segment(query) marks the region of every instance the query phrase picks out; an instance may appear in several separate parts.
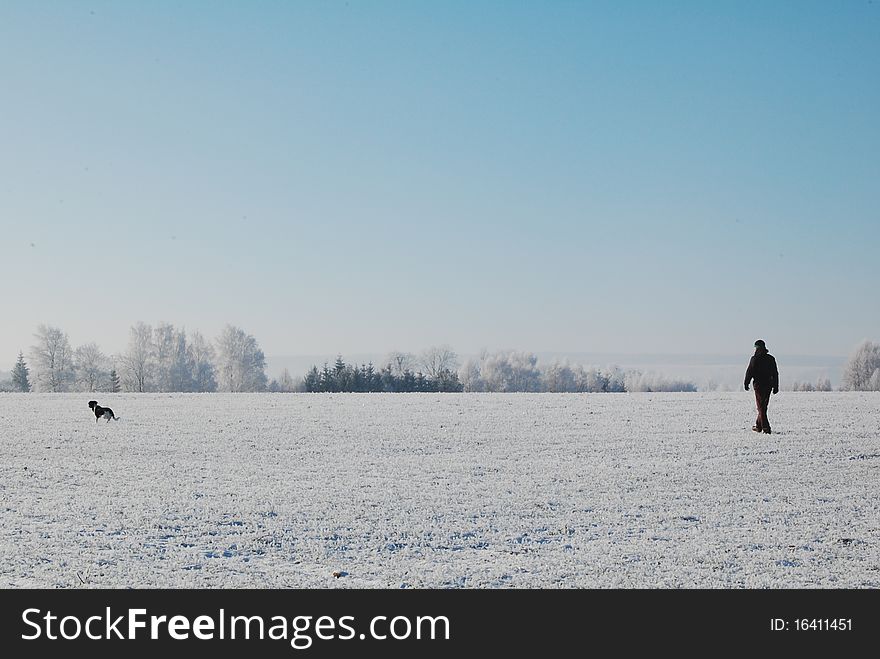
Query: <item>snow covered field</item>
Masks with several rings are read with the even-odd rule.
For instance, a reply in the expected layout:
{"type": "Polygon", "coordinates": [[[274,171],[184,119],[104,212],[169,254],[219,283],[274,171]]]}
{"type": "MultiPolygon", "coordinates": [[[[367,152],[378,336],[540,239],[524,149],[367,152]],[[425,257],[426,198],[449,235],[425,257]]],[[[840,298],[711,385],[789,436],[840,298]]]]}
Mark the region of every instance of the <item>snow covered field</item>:
{"type": "Polygon", "coordinates": [[[692,394],[575,394],[96,395],[123,420],[97,423],[86,405],[90,395],[0,395],[0,587],[774,587],[880,587],[880,393],[784,393],[771,399],[770,416],[776,435],[751,433],[754,402],[751,392],[692,394]]]}

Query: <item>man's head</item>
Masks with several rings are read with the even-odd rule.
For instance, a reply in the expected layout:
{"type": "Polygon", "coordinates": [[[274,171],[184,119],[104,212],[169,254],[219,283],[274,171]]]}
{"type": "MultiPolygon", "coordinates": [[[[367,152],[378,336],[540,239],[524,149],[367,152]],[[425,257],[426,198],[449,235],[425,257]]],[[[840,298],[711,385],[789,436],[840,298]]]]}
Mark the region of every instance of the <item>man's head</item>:
{"type": "Polygon", "coordinates": [[[764,341],[760,339],[759,339],[755,341],[754,346],[755,348],[759,349],[766,350],[766,346],[764,341]]]}

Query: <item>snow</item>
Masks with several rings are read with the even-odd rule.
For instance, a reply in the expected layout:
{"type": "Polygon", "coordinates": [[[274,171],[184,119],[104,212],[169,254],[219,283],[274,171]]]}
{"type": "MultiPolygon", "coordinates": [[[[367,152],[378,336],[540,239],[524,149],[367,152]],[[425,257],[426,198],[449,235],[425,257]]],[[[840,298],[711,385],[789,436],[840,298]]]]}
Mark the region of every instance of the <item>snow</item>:
{"type": "Polygon", "coordinates": [[[752,392],[683,394],[298,394],[115,394],[0,394],[0,586],[7,587],[764,587],[880,588],[880,393],[782,393],[770,401],[771,436],[753,434],[754,404],[752,392]],[[112,408],[122,421],[96,423],[86,404],[91,397],[112,408]]]}

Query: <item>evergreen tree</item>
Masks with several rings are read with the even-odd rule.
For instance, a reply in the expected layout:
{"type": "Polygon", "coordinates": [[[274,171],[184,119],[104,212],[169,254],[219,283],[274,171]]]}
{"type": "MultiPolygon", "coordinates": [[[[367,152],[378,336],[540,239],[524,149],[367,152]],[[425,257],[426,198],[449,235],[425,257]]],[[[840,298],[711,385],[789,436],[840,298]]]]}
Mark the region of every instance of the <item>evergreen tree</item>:
{"type": "Polygon", "coordinates": [[[362,372],[357,368],[359,367],[352,365],[350,375],[347,379],[347,390],[350,391],[359,392],[364,391],[363,385],[364,381],[362,376],[362,372]]]}
{"type": "Polygon", "coordinates": [[[439,374],[438,379],[432,382],[436,385],[436,390],[440,392],[461,392],[463,387],[456,372],[448,369],[443,369],[439,374]]]}
{"type": "Polygon", "coordinates": [[[121,388],[120,383],[120,379],[116,370],[112,368],[109,374],[109,388],[111,393],[118,393],[121,388]]]}
{"type": "Polygon", "coordinates": [[[381,386],[372,362],[369,362],[364,369],[363,373],[366,383],[366,391],[371,392],[381,391],[381,386]]]}
{"type": "Polygon", "coordinates": [[[334,391],[334,383],[333,372],[329,368],[327,363],[325,362],[321,375],[319,391],[324,392],[330,392],[334,391]]]}
{"type": "Polygon", "coordinates": [[[333,387],[331,390],[335,392],[341,392],[346,391],[346,366],[340,354],[338,356],[334,366],[333,375],[333,387]]]}
{"type": "Polygon", "coordinates": [[[21,392],[29,392],[31,389],[31,385],[29,379],[29,369],[26,364],[22,352],[20,352],[16,363],[12,373],[12,381],[15,390],[21,392]]]}
{"type": "Polygon", "coordinates": [[[379,391],[388,392],[397,392],[397,379],[394,375],[391,364],[389,364],[382,368],[379,375],[379,391]]]}
{"type": "Polygon", "coordinates": [[[313,366],[311,370],[307,374],[304,379],[304,389],[308,392],[316,392],[320,391],[321,375],[316,366],[313,366]]]}

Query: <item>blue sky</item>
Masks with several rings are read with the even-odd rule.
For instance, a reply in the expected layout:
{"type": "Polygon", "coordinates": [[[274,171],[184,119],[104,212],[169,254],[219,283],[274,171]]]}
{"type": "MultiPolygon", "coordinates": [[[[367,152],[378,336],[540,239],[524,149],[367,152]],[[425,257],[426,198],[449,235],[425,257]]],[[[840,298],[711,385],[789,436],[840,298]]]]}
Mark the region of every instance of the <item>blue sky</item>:
{"type": "Polygon", "coordinates": [[[562,352],[747,354],[759,335],[777,352],[840,356],[864,338],[880,339],[880,257],[880,121],[880,2],[350,2],[3,2],[0,6],[0,287],[3,303],[0,345],[10,364],[40,322],[62,326],[76,345],[95,339],[108,353],[123,349],[132,322],[165,320],[213,335],[228,321],[255,335],[267,354],[377,353],[447,342],[464,354],[486,347],[562,352]]]}

